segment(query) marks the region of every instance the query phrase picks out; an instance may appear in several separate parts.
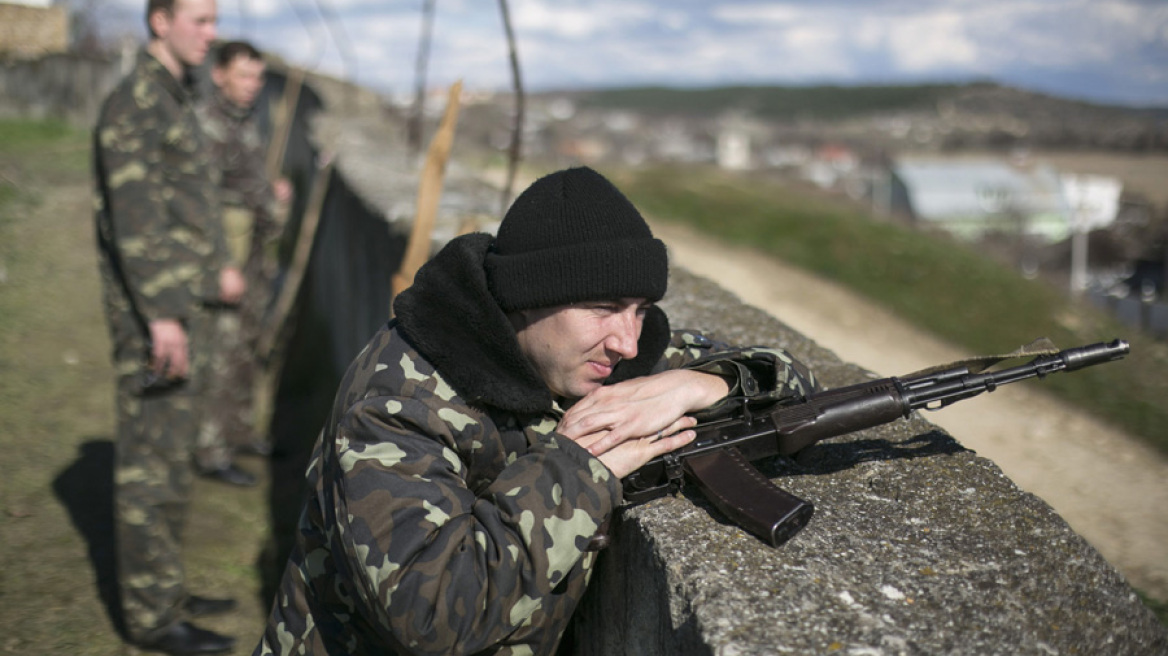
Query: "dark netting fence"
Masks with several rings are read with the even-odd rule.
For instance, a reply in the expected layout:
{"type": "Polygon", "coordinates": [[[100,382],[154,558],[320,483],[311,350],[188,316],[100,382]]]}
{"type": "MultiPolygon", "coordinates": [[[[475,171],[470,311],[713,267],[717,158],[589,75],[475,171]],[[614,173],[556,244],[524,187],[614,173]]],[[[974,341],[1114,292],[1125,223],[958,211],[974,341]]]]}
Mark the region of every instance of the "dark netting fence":
{"type": "MultiPolygon", "coordinates": [[[[324,181],[327,185],[307,265],[292,310],[282,333],[278,357],[282,362],[271,402],[270,515],[272,532],[261,562],[264,599],[270,599],[295,539],[295,528],[305,493],[303,476],[316,438],[326,418],[341,377],[353,358],[390,315],[392,275],[398,270],[407,237],[392,230],[382,213],[368,205],[335,167],[320,167],[319,154],[310,137],[309,124],[313,115],[323,109],[323,100],[304,86],[289,136],[282,170],[297,189],[280,248],[281,276],[276,285],[296,283],[287,273],[298,239],[308,238],[301,226],[315,209],[309,206],[313,188],[324,181]]],[[[286,79],[274,74],[264,95],[269,103],[281,101],[286,79]]]]}

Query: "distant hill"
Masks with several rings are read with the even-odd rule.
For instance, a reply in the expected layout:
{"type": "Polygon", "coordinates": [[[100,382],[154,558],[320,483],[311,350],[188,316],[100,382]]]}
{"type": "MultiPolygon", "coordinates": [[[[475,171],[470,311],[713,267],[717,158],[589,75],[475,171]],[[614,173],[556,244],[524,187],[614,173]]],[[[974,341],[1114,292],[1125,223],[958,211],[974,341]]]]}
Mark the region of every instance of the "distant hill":
{"type": "Polygon", "coordinates": [[[890,121],[904,121],[940,137],[942,147],[1031,145],[1053,147],[1096,147],[1125,150],[1168,150],[1168,108],[1144,109],[1100,105],[1041,94],[987,82],[964,84],[939,84],[900,86],[790,86],[736,86],[701,88],[634,87],[535,94],[571,98],[581,110],[623,110],[659,117],[708,118],[729,112],[746,114],[760,121],[836,131],[841,124],[880,122],[887,131],[890,121]]]}

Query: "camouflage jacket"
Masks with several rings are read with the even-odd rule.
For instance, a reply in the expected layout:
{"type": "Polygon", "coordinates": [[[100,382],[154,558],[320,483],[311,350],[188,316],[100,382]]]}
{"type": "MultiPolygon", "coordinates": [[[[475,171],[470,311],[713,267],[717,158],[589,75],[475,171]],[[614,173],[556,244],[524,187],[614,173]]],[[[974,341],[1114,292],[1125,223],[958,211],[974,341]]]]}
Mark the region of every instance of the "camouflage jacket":
{"type": "Polygon", "coordinates": [[[104,102],[94,132],[95,216],[107,312],[117,341],[124,331],[144,331],[143,323],[161,318],[187,320],[204,300],[218,297],[218,271],[228,262],[209,150],[194,113],[190,91],[155,58],[142,50],[133,71],[119,83],[104,102]]]}
{"type": "MultiPolygon", "coordinates": [[[[347,372],[309,467],[310,496],[302,515],[297,546],[289,561],[262,640],[254,654],[553,654],[589,579],[597,554],[587,549],[590,539],[621,502],[621,484],[599,460],[555,430],[563,411],[521,353],[508,319],[491,300],[481,268],[490,236],[472,235],[455,239],[419,272],[414,284],[395,301],[396,317],[372,339],[347,372]]],[[[615,380],[696,363],[705,370],[734,377],[736,393],[782,397],[805,393],[815,383],[808,372],[779,350],[742,349],[717,352],[718,345],[698,333],[670,331],[663,312],[656,310],[646,318],[638,358],[618,364],[615,380]]]]}
{"type": "Polygon", "coordinates": [[[270,182],[267,175],[265,158],[266,146],[259,129],[254,109],[240,108],[217,91],[213,91],[207,99],[196,104],[196,112],[203,130],[211,144],[214,161],[220,177],[221,200],[224,204],[246,208],[266,218],[271,214],[274,200],[270,182]]]}

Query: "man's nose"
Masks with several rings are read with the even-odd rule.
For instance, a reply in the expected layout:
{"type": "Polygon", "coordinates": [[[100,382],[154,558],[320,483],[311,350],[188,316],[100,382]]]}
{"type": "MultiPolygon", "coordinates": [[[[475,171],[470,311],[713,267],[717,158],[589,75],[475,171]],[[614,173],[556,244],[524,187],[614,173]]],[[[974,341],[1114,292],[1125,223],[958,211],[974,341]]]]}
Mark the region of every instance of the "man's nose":
{"type": "Polygon", "coordinates": [[[623,359],[627,360],[635,358],[638,352],[638,345],[642,324],[642,319],[635,307],[614,315],[612,330],[608,340],[608,348],[623,359]]]}

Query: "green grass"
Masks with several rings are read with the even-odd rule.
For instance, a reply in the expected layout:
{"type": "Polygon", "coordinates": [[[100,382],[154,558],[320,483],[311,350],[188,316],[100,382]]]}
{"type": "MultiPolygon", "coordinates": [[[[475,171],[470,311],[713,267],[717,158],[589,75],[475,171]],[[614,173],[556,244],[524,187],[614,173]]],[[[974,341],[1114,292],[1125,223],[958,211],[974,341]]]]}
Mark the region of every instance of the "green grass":
{"type": "Polygon", "coordinates": [[[79,136],[81,132],[62,121],[53,120],[45,121],[33,121],[13,119],[0,120],[0,149],[10,154],[71,142],[72,138],[79,136]]]}
{"type": "Polygon", "coordinates": [[[1168,602],[1161,600],[1154,599],[1141,591],[1136,591],[1141,600],[1159,619],[1161,623],[1168,625],[1168,602]]]}
{"type": "Polygon", "coordinates": [[[1061,349],[1121,337],[1131,341],[1133,352],[1125,361],[1051,377],[1042,384],[1054,393],[1168,452],[1168,347],[1121,325],[1089,305],[1074,301],[1044,282],[1024,279],[1012,270],[952,240],[872,218],[854,206],[756,176],[731,175],[711,169],[656,167],[620,173],[616,182],[644,211],[658,218],[687,223],[723,241],[744,244],[845,285],[893,311],[910,322],[972,352],[988,354],[1006,352],[1039,337],[1050,337],[1061,349]]]}

